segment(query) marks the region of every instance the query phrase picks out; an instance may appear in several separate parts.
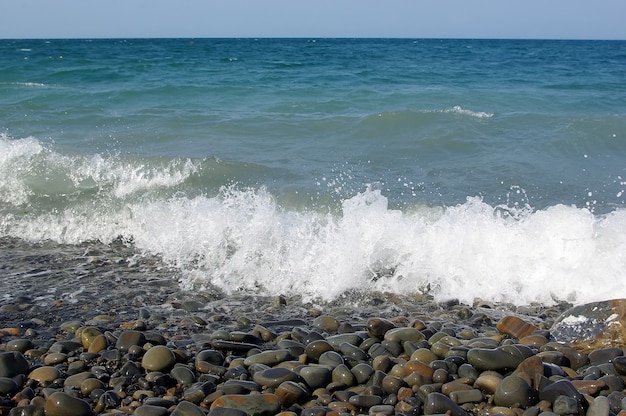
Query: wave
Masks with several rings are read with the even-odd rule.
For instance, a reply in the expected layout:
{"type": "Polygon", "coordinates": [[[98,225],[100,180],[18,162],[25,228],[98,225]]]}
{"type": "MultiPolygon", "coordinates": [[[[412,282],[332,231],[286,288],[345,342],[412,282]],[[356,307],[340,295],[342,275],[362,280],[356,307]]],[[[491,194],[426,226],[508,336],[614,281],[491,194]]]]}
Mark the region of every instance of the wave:
{"type": "Polygon", "coordinates": [[[517,304],[568,302],[576,303],[626,296],[621,277],[626,266],[626,234],[626,210],[619,208],[605,215],[596,215],[588,209],[558,204],[536,211],[526,204],[491,205],[476,197],[470,197],[462,204],[444,207],[417,205],[402,210],[390,208],[388,198],[372,186],[343,199],[337,211],[288,208],[264,186],[219,185],[214,192],[188,192],[181,186],[199,178],[201,170],[220,169],[219,177],[233,167],[216,160],[169,159],[131,162],[117,157],[60,155],[34,139],[11,140],[0,138],[0,235],[36,242],[53,241],[62,244],[78,244],[96,240],[107,244],[122,240],[144,255],[157,255],[181,272],[181,283],[185,289],[218,288],[226,293],[243,292],[301,295],[308,300],[332,300],[351,290],[382,291],[408,295],[428,293],[438,300],[456,299],[469,304],[477,298],[517,304]]]}

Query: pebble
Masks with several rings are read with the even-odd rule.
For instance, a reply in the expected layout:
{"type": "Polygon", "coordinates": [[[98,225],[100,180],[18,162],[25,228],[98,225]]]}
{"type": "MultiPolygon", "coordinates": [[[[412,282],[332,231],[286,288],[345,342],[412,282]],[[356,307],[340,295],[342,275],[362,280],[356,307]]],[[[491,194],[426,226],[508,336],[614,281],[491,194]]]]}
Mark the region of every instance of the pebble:
{"type": "Polygon", "coordinates": [[[92,411],[90,405],[84,400],[72,396],[66,393],[57,391],[51,394],[47,399],[45,403],[45,412],[46,416],[92,416],[92,411]]]}
{"type": "Polygon", "coordinates": [[[156,345],[146,351],[141,362],[142,367],[148,371],[164,371],[172,368],[176,360],[174,353],[167,347],[162,345],[156,345]]]}
{"type": "MultiPolygon", "coordinates": [[[[591,349],[575,350],[575,344],[557,342],[548,328],[566,304],[550,309],[536,307],[518,308],[480,303],[475,306],[427,303],[391,303],[371,314],[365,310],[347,310],[331,306],[315,310],[304,308],[299,312],[302,319],[290,318],[282,312],[298,313],[291,300],[261,307],[254,313],[250,299],[223,309],[211,307],[211,301],[169,300],[179,305],[166,318],[146,303],[155,285],[127,304],[106,305],[110,315],[100,315],[100,300],[94,301],[93,315],[77,320],[64,318],[63,324],[42,321],[26,327],[33,331],[3,331],[0,355],[0,414],[43,416],[56,415],[133,414],[142,416],[265,415],[296,416],[327,415],[416,415],[420,414],[532,416],[569,415],[602,416],[625,415],[624,380],[626,365],[623,346],[602,344],[591,349]],[[522,311],[537,311],[526,318],[522,311]]],[[[22,328],[19,323],[29,321],[22,316],[18,322],[2,322],[6,328],[22,328]]]]}

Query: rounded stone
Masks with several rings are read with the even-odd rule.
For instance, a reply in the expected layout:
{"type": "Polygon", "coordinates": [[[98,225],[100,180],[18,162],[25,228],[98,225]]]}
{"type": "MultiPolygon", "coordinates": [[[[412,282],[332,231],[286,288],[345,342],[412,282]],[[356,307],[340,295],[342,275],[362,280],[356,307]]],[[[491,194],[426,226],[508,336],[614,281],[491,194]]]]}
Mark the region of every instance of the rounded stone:
{"type": "Polygon", "coordinates": [[[75,374],[74,374],[68,377],[64,380],[64,386],[69,387],[80,388],[80,386],[84,380],[91,378],[95,378],[95,376],[92,372],[85,371],[75,374]]]}
{"type": "Polygon", "coordinates": [[[127,330],[122,332],[116,342],[116,348],[124,353],[128,352],[129,348],[134,345],[144,346],[145,342],[145,336],[142,332],[134,330],[127,330]]]}
{"type": "Polygon", "coordinates": [[[0,377],[7,377],[11,378],[19,374],[24,374],[28,371],[30,367],[28,362],[20,351],[12,351],[10,352],[6,352],[0,353],[0,377]]]}
{"type": "Polygon", "coordinates": [[[325,315],[321,315],[313,320],[312,325],[315,328],[328,332],[332,333],[336,332],[339,327],[339,321],[335,318],[331,316],[325,315]]]}
{"type": "Polygon", "coordinates": [[[567,396],[558,396],[555,400],[552,406],[553,412],[559,415],[573,415],[580,414],[579,404],[577,400],[571,397],[567,396]]]}
{"type": "Polygon", "coordinates": [[[332,374],[330,369],[324,366],[303,366],[299,371],[299,375],[304,381],[311,389],[315,389],[326,385],[331,382],[332,378],[332,374]]]}
{"type": "Polygon", "coordinates": [[[506,377],[499,383],[493,398],[494,402],[497,406],[514,407],[522,407],[526,408],[535,404],[539,401],[537,392],[530,386],[526,380],[521,377],[514,375],[506,377]]]}
{"type": "Polygon", "coordinates": [[[342,356],[338,353],[334,351],[327,351],[320,356],[319,360],[319,364],[328,366],[332,368],[336,367],[337,365],[344,364],[344,360],[342,356]]]}
{"type": "Polygon", "coordinates": [[[172,412],[169,416],[205,416],[205,412],[201,408],[195,404],[188,401],[181,401],[172,412]]]}
{"type": "Polygon", "coordinates": [[[610,404],[609,399],[605,396],[598,396],[590,404],[586,414],[588,416],[608,416],[610,412],[610,404]]]}
{"type": "Polygon", "coordinates": [[[298,375],[291,370],[287,368],[281,367],[274,367],[276,368],[271,368],[258,372],[254,373],[252,378],[254,382],[260,385],[272,388],[276,388],[281,384],[286,381],[296,381],[299,379],[298,375]]]}
{"type": "Polygon", "coordinates": [[[97,335],[97,336],[92,339],[88,348],[88,352],[93,353],[98,353],[103,350],[104,350],[108,347],[108,343],[107,338],[103,335],[97,335]]]}
{"type": "Polygon", "coordinates": [[[0,377],[0,394],[11,394],[17,391],[18,387],[16,381],[11,378],[4,377],[0,377]]]}
{"type": "Polygon", "coordinates": [[[375,395],[358,394],[350,397],[348,402],[353,405],[357,407],[364,408],[369,408],[373,406],[378,405],[382,403],[382,397],[375,395]]]}
{"type": "Polygon", "coordinates": [[[340,364],[333,369],[332,374],[332,382],[339,383],[345,386],[352,386],[355,382],[355,377],[351,370],[344,364],[340,364]]]}
{"type": "Polygon", "coordinates": [[[44,364],[48,366],[50,366],[66,362],[68,358],[68,355],[64,353],[50,353],[45,355],[44,360],[44,364]]]}
{"type": "Polygon", "coordinates": [[[91,344],[96,337],[103,334],[96,328],[94,327],[86,327],[82,329],[80,337],[81,337],[81,341],[84,349],[88,349],[91,344]]]}
{"type": "Polygon", "coordinates": [[[169,414],[168,408],[162,406],[147,404],[143,404],[135,409],[133,413],[134,416],[165,416],[169,414]]]}
{"type": "Polygon", "coordinates": [[[506,350],[502,347],[492,349],[478,348],[470,349],[467,354],[467,361],[479,371],[488,370],[513,370],[522,362],[525,357],[522,357],[513,350],[506,350]]]}
{"type": "Polygon", "coordinates": [[[287,408],[297,403],[302,403],[307,400],[311,396],[308,390],[299,384],[292,381],[285,381],[279,385],[275,392],[276,395],[279,399],[283,407],[287,408]]]}
{"type": "Polygon", "coordinates": [[[383,318],[374,317],[369,319],[366,323],[366,330],[371,336],[380,338],[389,330],[396,327],[392,322],[383,318]]]}
{"type": "Polygon", "coordinates": [[[5,347],[5,351],[18,351],[24,354],[28,350],[34,348],[34,345],[30,339],[16,339],[7,341],[5,347]]]}
{"type": "Polygon", "coordinates": [[[424,403],[424,409],[423,413],[427,415],[446,414],[453,416],[468,416],[468,413],[451,399],[443,394],[438,392],[433,392],[428,394],[424,403]]]}
{"type": "Polygon", "coordinates": [[[81,393],[84,397],[88,397],[91,393],[93,391],[97,389],[105,389],[105,385],[102,381],[95,378],[86,378],[80,385],[80,389],[81,393]]]}
{"type": "Polygon", "coordinates": [[[277,350],[271,350],[265,351],[246,357],[244,361],[244,366],[250,366],[254,364],[262,364],[266,365],[271,366],[278,364],[284,361],[292,360],[294,358],[290,351],[286,349],[279,349],[277,350]]]}
{"type": "Polygon", "coordinates": [[[317,362],[322,354],[328,351],[333,351],[333,346],[325,340],[316,340],[307,344],[304,350],[304,352],[310,359],[317,362]]]}
{"type": "Polygon", "coordinates": [[[374,368],[370,365],[366,363],[360,363],[351,368],[352,373],[353,373],[358,384],[365,384],[369,380],[371,376],[374,372],[374,368]]]}
{"type": "Polygon", "coordinates": [[[45,412],[46,416],[92,416],[92,411],[88,403],[82,399],[76,398],[64,392],[53,392],[48,398],[45,403],[45,412]]]}
{"type": "Polygon", "coordinates": [[[179,383],[185,385],[189,385],[195,382],[196,378],[193,372],[189,368],[182,366],[176,366],[171,370],[170,375],[179,383]]]}
{"type": "Polygon", "coordinates": [[[423,333],[417,329],[412,327],[402,327],[400,328],[393,328],[388,330],[384,335],[385,340],[397,342],[402,343],[407,341],[410,342],[416,342],[426,339],[423,333]]]}
{"type": "Polygon", "coordinates": [[[161,345],[156,345],[146,351],[141,362],[142,367],[148,371],[166,371],[173,367],[176,361],[176,358],[173,352],[165,346],[161,345]]]}
{"type": "Polygon", "coordinates": [[[48,383],[61,377],[61,373],[56,367],[48,366],[45,366],[34,369],[36,370],[31,371],[27,378],[35,380],[41,383],[48,383]]]}
{"type": "Polygon", "coordinates": [[[490,394],[494,394],[502,381],[503,377],[501,374],[494,371],[486,371],[481,373],[474,383],[474,387],[479,389],[484,392],[490,394]]]}
{"type": "Polygon", "coordinates": [[[217,398],[210,406],[211,414],[216,407],[221,407],[241,410],[249,414],[253,414],[261,416],[272,416],[278,413],[282,407],[279,399],[275,394],[267,393],[262,394],[232,395],[224,395],[217,398]]]}

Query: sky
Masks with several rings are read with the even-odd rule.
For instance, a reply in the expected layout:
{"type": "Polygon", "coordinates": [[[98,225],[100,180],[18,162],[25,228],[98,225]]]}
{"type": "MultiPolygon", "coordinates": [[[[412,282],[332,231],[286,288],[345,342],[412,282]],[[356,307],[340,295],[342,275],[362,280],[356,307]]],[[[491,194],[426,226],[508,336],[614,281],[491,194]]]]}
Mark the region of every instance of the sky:
{"type": "Polygon", "coordinates": [[[160,37],[371,37],[432,38],[524,38],[557,39],[626,39],[626,0],[376,0],[94,0],[0,0],[0,38],[127,38],[160,37]]]}

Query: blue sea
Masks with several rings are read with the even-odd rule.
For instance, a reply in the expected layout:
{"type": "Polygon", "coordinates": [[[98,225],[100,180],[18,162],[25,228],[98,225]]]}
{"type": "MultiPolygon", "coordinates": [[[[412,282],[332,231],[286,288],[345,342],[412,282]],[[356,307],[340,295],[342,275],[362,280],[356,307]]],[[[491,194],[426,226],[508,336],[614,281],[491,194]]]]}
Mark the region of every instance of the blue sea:
{"type": "Polygon", "coordinates": [[[224,293],[282,294],[320,302],[335,300],[347,293],[425,294],[441,301],[453,299],[470,304],[477,299],[517,304],[580,303],[626,296],[626,41],[375,39],[137,39],[55,40],[0,40],[0,245],[21,242],[32,252],[42,245],[64,247],[97,244],[115,251],[121,242],[140,258],[158,258],[185,291],[217,288],[224,293]]]}

